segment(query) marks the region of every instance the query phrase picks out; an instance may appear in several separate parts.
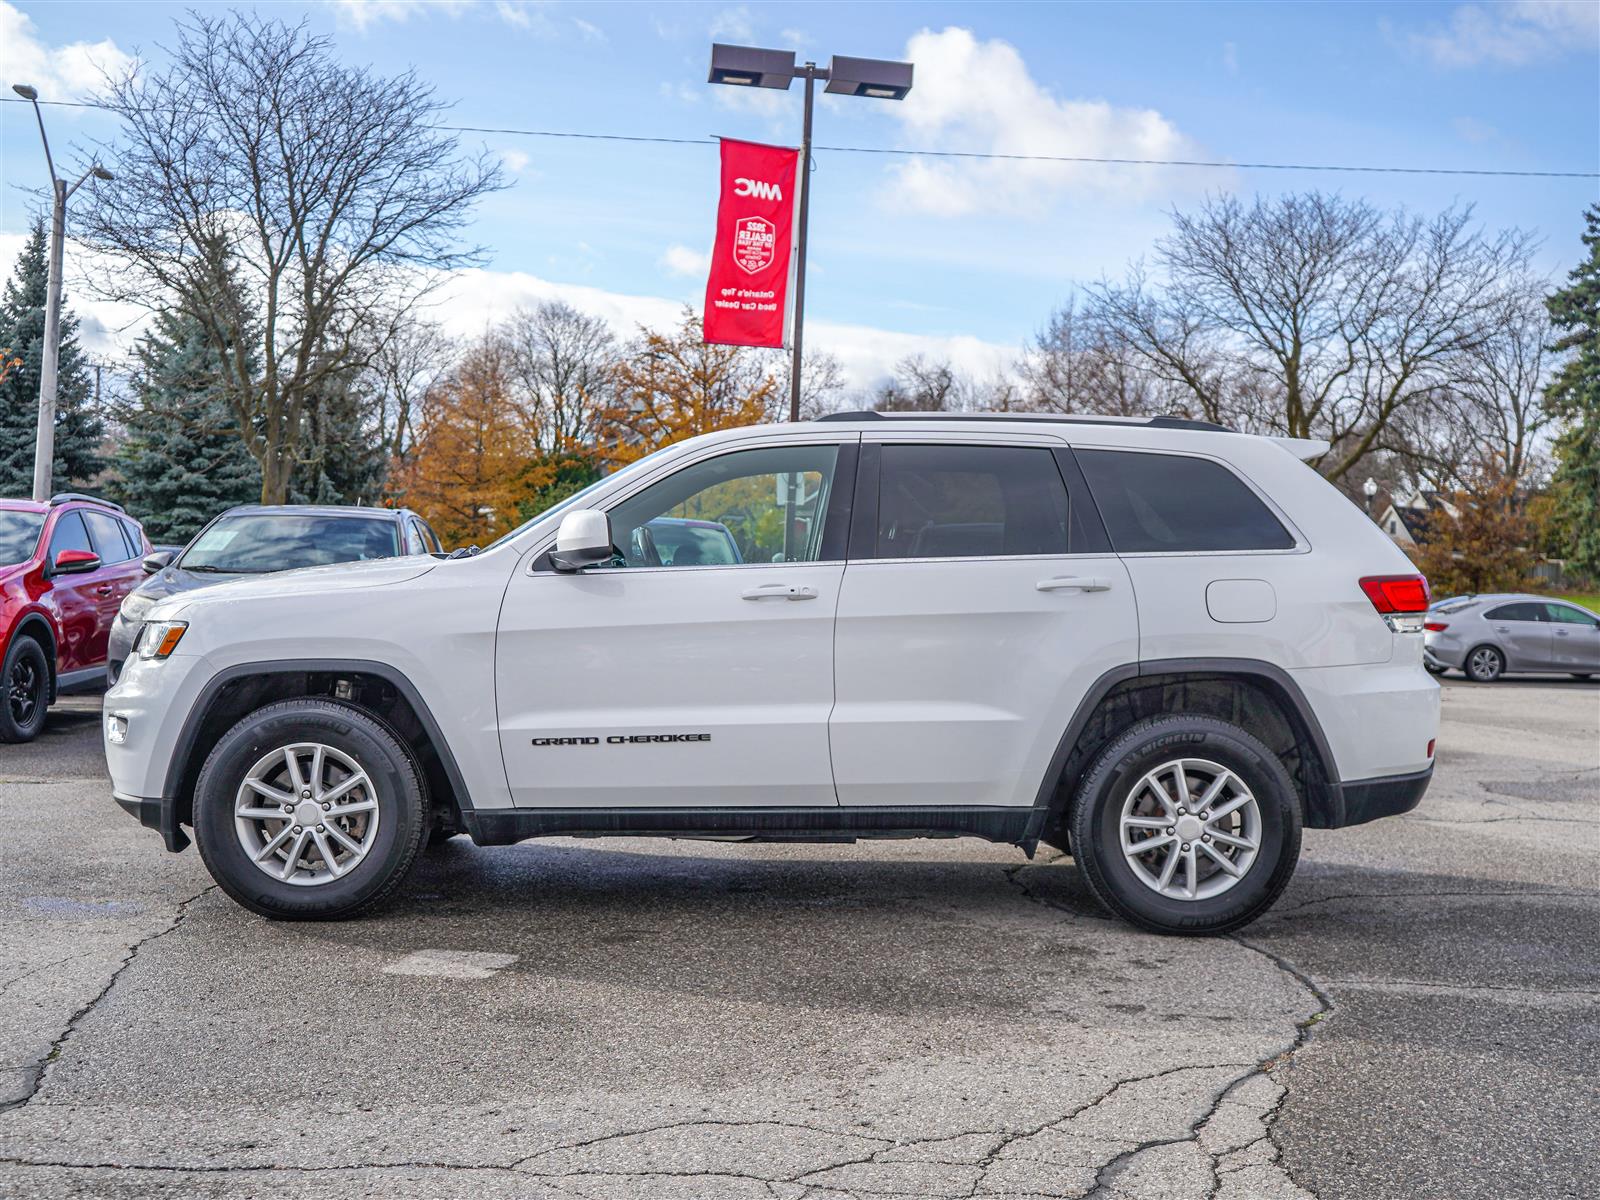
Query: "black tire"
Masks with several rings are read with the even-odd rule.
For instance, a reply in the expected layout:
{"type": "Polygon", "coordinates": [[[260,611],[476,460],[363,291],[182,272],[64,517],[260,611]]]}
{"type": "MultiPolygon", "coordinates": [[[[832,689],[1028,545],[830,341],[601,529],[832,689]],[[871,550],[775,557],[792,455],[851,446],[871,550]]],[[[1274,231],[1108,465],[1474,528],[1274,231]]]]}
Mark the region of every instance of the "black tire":
{"type": "Polygon", "coordinates": [[[1448,668],[1440,666],[1435,666],[1424,661],[1424,669],[1431,675],[1436,676],[1442,676],[1448,668]]]}
{"type": "Polygon", "coordinates": [[[235,901],[254,912],[274,919],[319,920],[346,918],[376,907],[399,887],[414,864],[430,824],[427,798],[421,775],[399,738],[382,721],[354,707],[323,699],[302,698],[272,703],[250,713],[223,735],[209,755],[196,783],[193,822],[199,852],[213,878],[235,901]],[[367,854],[344,877],[311,886],[300,886],[275,879],[253,863],[234,831],[234,799],[250,767],[273,749],[299,742],[320,742],[351,757],[373,781],[378,803],[378,826],[367,854]]]}
{"type": "Polygon", "coordinates": [[[1479,683],[1492,683],[1500,679],[1505,669],[1505,656],[1495,645],[1483,644],[1471,649],[1463,660],[1463,672],[1469,680],[1479,683]]]}
{"type": "Polygon", "coordinates": [[[1206,716],[1174,714],[1152,717],[1127,729],[1100,752],[1082,778],[1070,805],[1069,826],[1075,858],[1092,892],[1105,907],[1140,928],[1163,934],[1216,935],[1240,928],[1266,912],[1287,885],[1299,860],[1302,820],[1298,794],[1280,759],[1259,739],[1237,726],[1206,716]],[[1168,898],[1141,881],[1122,854],[1120,820],[1123,801],[1149,770],[1175,758],[1207,759],[1232,771],[1254,794],[1261,819],[1260,844],[1255,858],[1238,881],[1218,895],[1194,900],[1168,898]]]}
{"type": "Polygon", "coordinates": [[[1572,673],[1572,677],[1581,681],[1587,681],[1593,678],[1593,673],[1572,673]]]}
{"type": "Polygon", "coordinates": [[[44,649],[36,639],[25,634],[13,639],[0,666],[0,743],[21,743],[33,740],[44,728],[48,708],[50,684],[49,663],[44,649]]]}

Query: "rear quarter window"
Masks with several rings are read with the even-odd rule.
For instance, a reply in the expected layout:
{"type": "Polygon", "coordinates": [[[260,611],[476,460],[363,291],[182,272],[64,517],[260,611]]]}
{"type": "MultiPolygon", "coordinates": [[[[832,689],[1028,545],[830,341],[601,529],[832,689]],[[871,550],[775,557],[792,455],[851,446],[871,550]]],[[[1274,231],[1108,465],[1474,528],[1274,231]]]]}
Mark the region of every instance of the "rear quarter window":
{"type": "Polygon", "coordinates": [[[1286,550],[1295,547],[1295,539],[1266,505],[1235,473],[1213,461],[1189,456],[1131,451],[1076,449],[1076,455],[1107,528],[1113,547],[1119,553],[1182,553],[1286,550]]]}

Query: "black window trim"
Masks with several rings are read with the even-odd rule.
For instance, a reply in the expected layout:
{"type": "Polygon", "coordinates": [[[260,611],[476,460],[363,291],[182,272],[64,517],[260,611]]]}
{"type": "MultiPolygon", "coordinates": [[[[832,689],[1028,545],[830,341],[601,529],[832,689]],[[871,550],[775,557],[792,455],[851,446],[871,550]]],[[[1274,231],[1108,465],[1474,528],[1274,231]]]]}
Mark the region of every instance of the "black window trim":
{"type": "Polygon", "coordinates": [[[1197,458],[1210,462],[1228,472],[1264,504],[1295,542],[1293,546],[1277,549],[1135,551],[1117,552],[1117,557],[1125,559],[1153,559],[1179,557],[1227,557],[1305,554],[1311,552],[1310,542],[1280,506],[1251,479],[1226,460],[1213,455],[1188,450],[1153,447],[1074,442],[1075,449],[1197,458]]]}
{"type": "MultiPolygon", "coordinates": [[[[796,449],[806,447],[833,447],[838,451],[824,524],[823,536],[818,559],[787,563],[696,564],[691,566],[627,567],[628,578],[661,572],[681,573],[699,571],[742,570],[754,568],[787,569],[843,564],[846,560],[846,545],[852,529],[852,508],[858,476],[857,459],[862,447],[859,434],[840,438],[768,439],[743,441],[717,447],[713,452],[671,464],[626,491],[609,497],[598,508],[609,516],[615,509],[651,487],[677,473],[732,454],[761,449],[796,449]]],[[[556,541],[554,531],[533,550],[525,575],[559,575],[549,560],[556,541]]]]}
{"type": "Polygon", "coordinates": [[[908,564],[913,563],[1001,562],[1106,557],[1113,555],[1107,532],[1070,447],[1060,441],[1039,439],[1003,439],[908,434],[888,439],[863,439],[855,489],[856,501],[849,539],[848,561],[855,565],[882,563],[908,564]],[[929,557],[878,557],[877,548],[881,477],[881,453],[884,446],[971,447],[989,449],[1043,449],[1052,454],[1068,496],[1068,525],[1069,547],[1073,512],[1081,513],[1085,531],[1095,548],[1047,554],[997,555],[960,555],[929,557]]]}

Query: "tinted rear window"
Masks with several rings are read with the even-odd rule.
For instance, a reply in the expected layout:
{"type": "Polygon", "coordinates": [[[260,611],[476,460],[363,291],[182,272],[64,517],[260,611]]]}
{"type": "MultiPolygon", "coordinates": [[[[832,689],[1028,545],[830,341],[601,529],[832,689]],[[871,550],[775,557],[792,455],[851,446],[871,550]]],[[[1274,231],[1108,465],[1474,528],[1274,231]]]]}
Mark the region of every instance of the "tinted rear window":
{"type": "Polygon", "coordinates": [[[885,445],[882,449],[877,552],[878,558],[930,558],[1068,554],[1068,493],[1054,458],[1048,448],[1018,447],[885,445]]]}
{"type": "Polygon", "coordinates": [[[1115,550],[1120,553],[1291,550],[1295,540],[1256,494],[1229,470],[1210,460],[1180,455],[1080,449],[1074,451],[1090,486],[1115,550]]]}
{"type": "Polygon", "coordinates": [[[1541,622],[1548,620],[1544,604],[1525,602],[1518,602],[1497,607],[1486,614],[1486,618],[1491,620],[1541,622]]]}

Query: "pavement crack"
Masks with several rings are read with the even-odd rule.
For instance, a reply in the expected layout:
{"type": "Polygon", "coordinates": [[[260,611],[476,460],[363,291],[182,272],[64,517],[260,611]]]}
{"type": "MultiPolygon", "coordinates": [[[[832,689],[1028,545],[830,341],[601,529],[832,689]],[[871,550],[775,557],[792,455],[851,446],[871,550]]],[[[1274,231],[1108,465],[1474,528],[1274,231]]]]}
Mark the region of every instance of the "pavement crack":
{"type": "Polygon", "coordinates": [[[32,1101],[42,1088],[51,1067],[61,1056],[66,1045],[82,1021],[106,998],[124,973],[138,957],[144,947],[174,931],[182,924],[191,905],[218,887],[213,883],[179,902],[170,921],[163,927],[135,941],[128,947],[102,987],[70,1016],[61,1033],[53,1040],[47,1053],[31,1065],[32,1076],[23,1095],[0,1104],[0,1113],[23,1107],[32,1101]]]}

